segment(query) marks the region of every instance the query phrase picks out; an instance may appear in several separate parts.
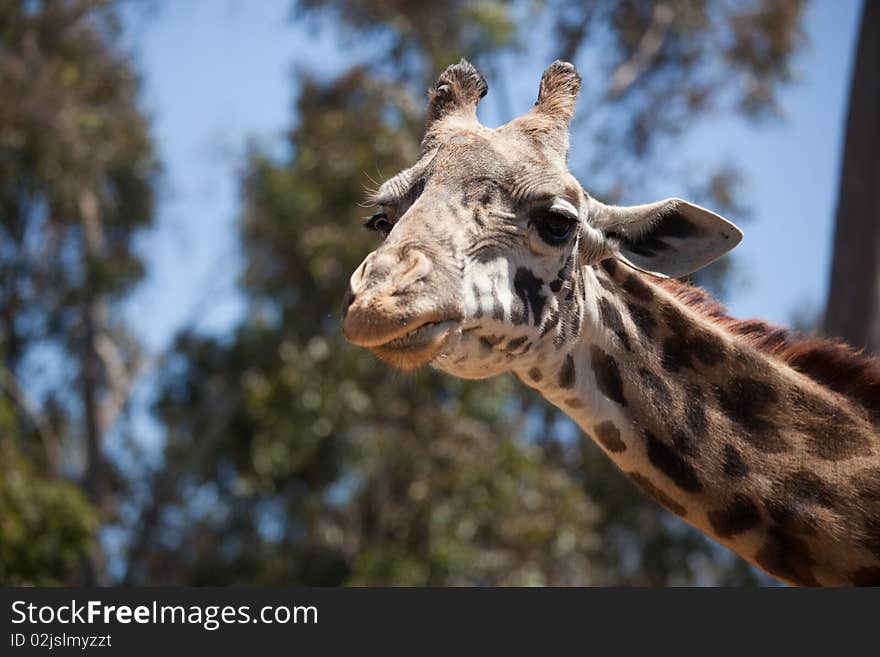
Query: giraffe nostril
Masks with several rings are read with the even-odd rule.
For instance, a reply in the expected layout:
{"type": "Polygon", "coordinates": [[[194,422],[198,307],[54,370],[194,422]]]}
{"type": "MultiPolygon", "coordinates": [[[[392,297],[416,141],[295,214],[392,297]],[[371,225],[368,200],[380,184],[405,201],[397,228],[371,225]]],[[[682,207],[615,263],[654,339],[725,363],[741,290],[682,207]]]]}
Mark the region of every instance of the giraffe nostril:
{"type": "Polygon", "coordinates": [[[345,304],[346,309],[354,299],[355,294],[355,290],[359,290],[362,286],[368,270],[368,263],[374,258],[375,252],[369,254],[355,271],[350,278],[347,293],[347,299],[350,295],[352,300],[345,304]]]}
{"type": "Polygon", "coordinates": [[[356,296],[352,290],[350,286],[349,286],[344,297],[343,302],[343,307],[342,312],[344,318],[348,310],[355,300],[356,296]]]}
{"type": "Polygon", "coordinates": [[[397,276],[397,288],[394,293],[395,294],[405,291],[407,287],[427,277],[433,271],[433,266],[430,259],[423,253],[417,250],[411,250],[407,256],[405,264],[405,269],[397,276]]]}

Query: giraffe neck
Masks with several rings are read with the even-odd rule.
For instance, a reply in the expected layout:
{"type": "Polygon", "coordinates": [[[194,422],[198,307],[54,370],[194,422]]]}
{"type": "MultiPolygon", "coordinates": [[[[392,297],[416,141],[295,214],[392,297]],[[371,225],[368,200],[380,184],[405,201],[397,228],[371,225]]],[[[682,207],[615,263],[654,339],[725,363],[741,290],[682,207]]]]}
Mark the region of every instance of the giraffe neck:
{"type": "Polygon", "coordinates": [[[584,304],[573,321],[579,322],[576,342],[564,345],[551,355],[541,354],[516,374],[571,417],[644,492],[706,534],[779,579],[799,585],[839,585],[880,581],[880,441],[865,411],[773,357],[760,352],[689,307],[646,278],[611,260],[598,267],[583,267],[576,288],[582,285],[584,304]]]}

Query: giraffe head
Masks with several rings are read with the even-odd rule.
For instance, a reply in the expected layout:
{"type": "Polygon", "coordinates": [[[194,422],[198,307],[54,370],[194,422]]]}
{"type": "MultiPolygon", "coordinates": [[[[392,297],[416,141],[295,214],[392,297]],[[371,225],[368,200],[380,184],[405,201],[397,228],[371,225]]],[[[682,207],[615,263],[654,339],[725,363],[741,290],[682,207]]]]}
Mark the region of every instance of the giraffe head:
{"type": "Polygon", "coordinates": [[[536,103],[529,112],[494,130],[478,123],[476,106],[488,89],[485,79],[465,60],[446,69],[429,93],[426,131],[416,163],[383,183],[373,199],[379,210],[366,224],[385,239],[353,273],[344,306],[342,327],[345,337],[401,369],[412,369],[429,363],[448,373],[467,378],[479,378],[529,366],[530,361],[577,338],[583,315],[596,305],[576,272],[612,257],[632,267],[664,276],[681,276],[702,267],[735,246],[743,236],[735,226],[710,211],[674,198],[636,207],[611,207],[589,196],[568,169],[569,127],[581,81],[573,65],[557,61],[543,73],[536,103]]]}

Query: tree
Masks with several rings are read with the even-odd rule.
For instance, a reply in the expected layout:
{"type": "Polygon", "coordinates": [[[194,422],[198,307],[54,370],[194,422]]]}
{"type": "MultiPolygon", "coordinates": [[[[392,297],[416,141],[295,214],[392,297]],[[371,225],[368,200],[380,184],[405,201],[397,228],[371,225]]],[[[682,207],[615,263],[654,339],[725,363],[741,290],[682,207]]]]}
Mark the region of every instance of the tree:
{"type": "Polygon", "coordinates": [[[853,346],[864,348],[875,355],[880,355],[880,128],[876,117],[880,115],[880,82],[876,73],[876,65],[880,58],[880,3],[864,2],[851,86],[836,216],[832,266],[824,329],[827,334],[840,337],[853,346]]]}
{"type": "MultiPolygon", "coordinates": [[[[774,113],[776,88],[791,77],[789,62],[800,43],[801,2],[665,2],[437,3],[306,0],[298,4],[300,18],[337,20],[357,38],[375,37],[375,56],[329,83],[300,78],[296,120],[289,138],[291,156],[277,159],[254,147],[245,166],[241,231],[247,265],[242,287],[250,305],[247,319],[228,341],[181,334],[164,377],[157,415],[169,430],[165,466],[155,472],[144,525],[133,542],[127,582],[250,583],[589,583],[748,582],[754,575],[632,489],[587,439],[572,439],[572,425],[523,388],[504,378],[474,385],[425,372],[403,377],[344,344],[337,328],[338,307],[350,273],[369,248],[369,237],[354,230],[362,187],[371,174],[384,177],[411,163],[421,135],[424,90],[444,65],[465,55],[491,73],[493,87],[504,89],[505,70],[498,55],[524,49],[545,11],[556,18],[551,35],[542,35],[570,60],[589,47],[602,67],[594,78],[610,81],[576,128],[578,141],[594,145],[595,156],[576,171],[607,199],[621,198],[642,179],[675,170],[666,146],[697,118],[726,108],[757,119],[774,113]]],[[[685,182],[724,205],[732,203],[736,172],[725,162],[709,176],[685,182]]]]}
{"type": "Polygon", "coordinates": [[[138,79],[115,45],[118,26],[113,3],[102,0],[19,1],[0,5],[0,358],[1,408],[6,410],[3,455],[14,460],[20,479],[3,477],[4,522],[17,516],[23,520],[8,538],[53,542],[64,567],[54,565],[46,573],[15,551],[4,552],[3,574],[12,582],[72,579],[70,568],[77,561],[61,555],[91,549],[85,580],[104,581],[100,546],[90,539],[96,527],[95,512],[104,523],[112,519],[121,483],[116,479],[103,442],[127,400],[138,352],[113,307],[141,276],[142,264],[132,248],[132,237],[152,219],[152,185],[157,171],[146,119],[137,106],[138,79]],[[75,472],[65,454],[82,454],[85,471],[75,472]],[[72,490],[68,478],[83,486],[91,506],[72,490]],[[39,367],[48,360],[55,368],[39,367]]]}
{"type": "Polygon", "coordinates": [[[67,482],[47,476],[42,468],[27,456],[23,448],[35,437],[28,432],[20,433],[21,409],[7,398],[0,398],[0,581],[5,585],[47,585],[68,583],[93,544],[93,535],[97,525],[96,514],[86,498],[76,487],[67,482]]]}

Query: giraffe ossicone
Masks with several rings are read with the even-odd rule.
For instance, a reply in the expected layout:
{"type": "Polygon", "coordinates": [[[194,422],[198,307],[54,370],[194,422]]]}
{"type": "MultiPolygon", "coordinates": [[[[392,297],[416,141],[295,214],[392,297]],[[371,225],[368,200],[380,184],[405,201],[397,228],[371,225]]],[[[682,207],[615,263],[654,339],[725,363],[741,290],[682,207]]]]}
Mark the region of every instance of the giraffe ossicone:
{"type": "Polygon", "coordinates": [[[344,336],[394,366],[406,370],[428,365],[458,377],[482,378],[510,372],[572,417],[647,495],[752,563],[785,582],[804,585],[880,584],[880,364],[838,343],[806,339],[760,321],[736,321],[702,291],[674,281],[721,257],[741,240],[742,232],[718,214],[677,198],[631,207],[609,206],[590,196],[568,170],[569,127],[581,81],[573,65],[556,61],[543,73],[536,103],[529,112],[494,130],[479,124],[475,109],[489,87],[475,68],[463,60],[445,70],[429,93],[426,130],[418,161],[381,185],[373,200],[379,211],[366,223],[385,238],[352,275],[341,322],[344,336]]]}

